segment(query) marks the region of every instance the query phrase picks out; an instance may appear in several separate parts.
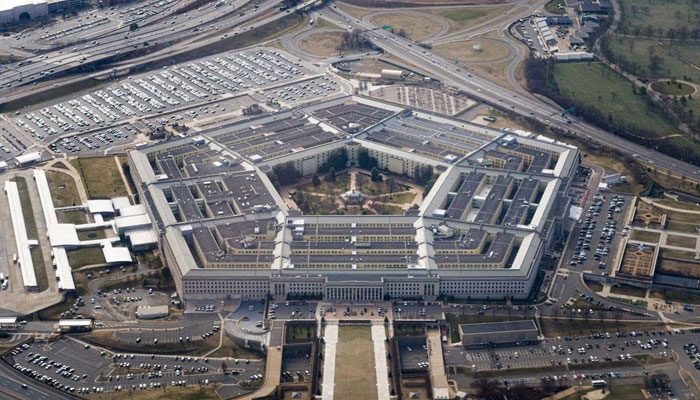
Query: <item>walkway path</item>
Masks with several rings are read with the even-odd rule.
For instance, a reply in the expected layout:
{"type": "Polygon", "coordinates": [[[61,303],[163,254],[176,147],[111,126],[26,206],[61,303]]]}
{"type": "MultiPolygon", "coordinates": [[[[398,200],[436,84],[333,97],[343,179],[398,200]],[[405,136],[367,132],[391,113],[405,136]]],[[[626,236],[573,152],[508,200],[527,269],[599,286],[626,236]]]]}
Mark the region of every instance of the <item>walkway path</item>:
{"type": "Polygon", "coordinates": [[[385,329],[383,323],[380,321],[372,321],[371,330],[371,334],[373,343],[375,367],[377,387],[377,396],[378,400],[390,400],[390,391],[388,377],[388,373],[386,357],[385,338],[385,329]]]}
{"type": "Polygon", "coordinates": [[[132,192],[128,181],[121,166],[121,163],[118,156],[114,155],[114,159],[117,165],[117,169],[119,172],[121,176],[124,185],[130,198],[133,200],[134,196],[133,192],[132,192]]]}
{"type": "Polygon", "coordinates": [[[328,321],[328,322],[325,328],[324,341],[324,364],[323,369],[322,400],[333,400],[334,396],[335,366],[339,327],[337,321],[328,321]]]}
{"type": "Polygon", "coordinates": [[[656,207],[672,211],[691,214],[696,214],[700,215],[700,211],[696,210],[685,209],[681,208],[677,208],[656,202],[651,198],[643,197],[642,200],[646,202],[651,204],[656,207]]]}

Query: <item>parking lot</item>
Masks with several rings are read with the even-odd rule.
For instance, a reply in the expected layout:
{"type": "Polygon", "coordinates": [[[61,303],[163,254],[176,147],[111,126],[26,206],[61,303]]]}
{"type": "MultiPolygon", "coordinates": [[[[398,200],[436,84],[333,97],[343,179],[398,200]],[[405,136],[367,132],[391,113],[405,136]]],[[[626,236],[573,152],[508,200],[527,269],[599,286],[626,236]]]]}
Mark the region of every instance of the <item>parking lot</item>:
{"type": "Polygon", "coordinates": [[[13,114],[7,130],[3,129],[0,145],[0,157],[8,159],[37,141],[54,142],[51,148],[54,152],[71,154],[100,151],[118,144],[131,142],[140,130],[134,119],[142,117],[147,120],[143,130],[148,132],[163,124],[231,113],[241,111],[237,104],[213,104],[254,90],[276,87],[265,91],[263,95],[269,100],[278,100],[286,104],[332,94],[338,90],[338,84],[326,75],[309,76],[318,72],[313,66],[301,63],[287,54],[267,47],[223,54],[181,65],[164,68],[156,72],[122,79],[112,84],[60,103],[13,114]]]}
{"type": "Polygon", "coordinates": [[[630,232],[623,224],[631,203],[631,196],[608,193],[590,193],[589,196],[593,196],[592,204],[581,212],[583,214],[573,230],[569,245],[562,257],[568,269],[597,271],[602,274],[607,275],[611,274],[611,267],[615,251],[621,238],[630,232]]]}
{"type": "Polygon", "coordinates": [[[78,394],[87,394],[114,391],[143,390],[163,390],[162,387],[207,384],[218,382],[235,385],[240,379],[247,379],[254,375],[262,376],[264,369],[263,363],[258,361],[248,361],[230,362],[225,375],[221,369],[222,360],[179,356],[166,356],[139,354],[122,354],[108,352],[65,338],[49,343],[37,342],[27,344],[21,353],[5,360],[20,372],[46,384],[67,392],[78,394]]]}
{"type": "Polygon", "coordinates": [[[289,382],[305,382],[311,380],[310,372],[312,369],[312,362],[310,357],[311,351],[311,343],[305,344],[286,345],[283,350],[282,371],[282,381],[289,382]]]}
{"type": "Polygon", "coordinates": [[[526,368],[534,368],[552,366],[565,366],[570,370],[575,370],[578,365],[593,364],[603,362],[632,360],[635,356],[649,355],[664,358],[671,357],[671,342],[684,343],[683,335],[672,335],[665,331],[645,331],[619,335],[614,332],[600,332],[596,335],[564,337],[544,340],[540,345],[476,350],[466,350],[461,348],[451,347],[445,349],[446,364],[461,365],[468,365],[477,370],[492,370],[526,368]]]}

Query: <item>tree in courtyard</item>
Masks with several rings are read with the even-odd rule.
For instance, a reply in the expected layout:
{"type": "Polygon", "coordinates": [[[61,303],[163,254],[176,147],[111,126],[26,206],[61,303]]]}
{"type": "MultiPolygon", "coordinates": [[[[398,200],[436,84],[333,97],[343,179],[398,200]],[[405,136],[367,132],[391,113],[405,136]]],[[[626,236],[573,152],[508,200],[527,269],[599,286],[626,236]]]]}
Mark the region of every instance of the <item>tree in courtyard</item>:
{"type": "Polygon", "coordinates": [[[389,176],[388,178],[387,176],[386,183],[387,187],[390,193],[393,193],[395,190],[397,186],[397,184],[395,178],[391,176],[389,176]]]}
{"type": "Polygon", "coordinates": [[[373,167],[371,171],[371,181],[376,182],[380,182],[382,181],[382,177],[378,168],[377,167],[373,167]]]}
{"type": "Polygon", "coordinates": [[[317,174],[315,173],[314,173],[311,181],[313,186],[318,186],[322,183],[321,182],[317,174]]]}
{"type": "Polygon", "coordinates": [[[336,178],[336,171],[334,167],[331,167],[327,175],[327,181],[331,182],[335,182],[336,178]]]}

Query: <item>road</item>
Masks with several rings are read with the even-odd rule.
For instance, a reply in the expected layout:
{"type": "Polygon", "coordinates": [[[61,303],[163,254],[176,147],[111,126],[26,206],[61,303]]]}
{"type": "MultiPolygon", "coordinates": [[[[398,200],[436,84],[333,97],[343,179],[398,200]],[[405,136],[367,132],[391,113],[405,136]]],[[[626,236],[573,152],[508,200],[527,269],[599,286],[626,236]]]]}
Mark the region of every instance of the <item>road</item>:
{"type": "MultiPolygon", "coordinates": [[[[124,26],[115,30],[108,35],[99,37],[99,42],[88,38],[78,44],[43,54],[14,64],[14,68],[9,68],[0,74],[0,95],[10,95],[17,87],[28,85],[51,76],[55,76],[80,66],[99,62],[120,55],[125,56],[130,52],[137,50],[141,52],[146,49],[156,50],[162,45],[167,49],[170,45],[187,39],[198,38],[205,38],[221,30],[222,32],[252,20],[277,6],[281,0],[266,0],[256,9],[251,10],[243,16],[239,15],[239,10],[248,2],[245,0],[237,0],[230,4],[217,8],[214,2],[195,10],[168,18],[162,16],[141,27],[138,31],[130,31],[130,26],[124,26]]],[[[283,15],[275,13],[276,17],[283,15]]]]}
{"type": "MultiPolygon", "coordinates": [[[[386,52],[400,57],[421,69],[430,71],[445,84],[456,87],[473,97],[496,107],[508,110],[524,116],[533,118],[544,124],[574,133],[583,139],[594,140],[611,148],[624,149],[629,153],[638,154],[638,160],[647,166],[651,166],[693,179],[700,180],[700,168],[623,139],[608,132],[576,119],[561,116],[562,109],[545,101],[523,96],[487,80],[462,71],[459,67],[426,49],[416,46],[410,40],[395,35],[388,31],[378,30],[370,24],[356,19],[333,6],[325,6],[321,11],[332,19],[350,20],[346,23],[353,28],[365,31],[366,37],[386,52]]],[[[503,37],[507,34],[501,30],[500,35],[503,37]]]]}

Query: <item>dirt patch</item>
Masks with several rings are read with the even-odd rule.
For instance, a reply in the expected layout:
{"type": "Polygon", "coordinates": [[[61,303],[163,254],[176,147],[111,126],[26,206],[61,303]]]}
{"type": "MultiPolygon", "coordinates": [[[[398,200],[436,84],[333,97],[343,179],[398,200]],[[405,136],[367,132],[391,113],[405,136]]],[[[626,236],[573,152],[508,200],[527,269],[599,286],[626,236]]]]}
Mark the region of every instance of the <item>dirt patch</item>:
{"type": "Polygon", "coordinates": [[[324,31],[320,32],[311,33],[303,37],[299,42],[299,47],[306,52],[313,55],[330,57],[331,56],[336,56],[342,54],[338,49],[338,47],[342,40],[343,31],[324,31]]]}

